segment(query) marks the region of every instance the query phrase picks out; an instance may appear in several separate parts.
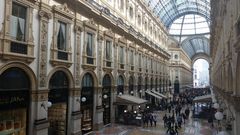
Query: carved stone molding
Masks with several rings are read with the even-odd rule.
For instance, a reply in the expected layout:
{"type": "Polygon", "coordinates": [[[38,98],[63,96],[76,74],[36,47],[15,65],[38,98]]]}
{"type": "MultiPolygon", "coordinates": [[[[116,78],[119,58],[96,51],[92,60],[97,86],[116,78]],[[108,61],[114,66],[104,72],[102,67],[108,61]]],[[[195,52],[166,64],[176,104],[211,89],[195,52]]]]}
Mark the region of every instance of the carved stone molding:
{"type": "Polygon", "coordinates": [[[80,88],[71,88],[70,91],[70,96],[75,97],[80,97],[80,88]]]}
{"type": "Polygon", "coordinates": [[[39,86],[42,87],[46,87],[47,85],[47,61],[48,47],[48,27],[49,19],[53,18],[52,17],[52,14],[50,13],[50,9],[47,9],[46,6],[47,5],[43,6],[45,4],[41,4],[41,8],[38,13],[39,13],[40,19],[40,32],[39,36],[40,34],[39,40],[40,38],[40,44],[39,49],[40,47],[39,59],[40,57],[39,62],[40,60],[38,67],[39,65],[39,86]]]}
{"type": "Polygon", "coordinates": [[[114,39],[115,36],[112,30],[113,29],[108,29],[110,30],[104,31],[104,35],[109,37],[113,39],[114,39]]]}
{"type": "Polygon", "coordinates": [[[127,45],[127,39],[124,37],[119,38],[117,39],[118,43],[120,42],[125,45],[127,45]]]}
{"type": "Polygon", "coordinates": [[[83,25],[81,21],[79,20],[75,20],[74,30],[77,34],[81,34],[81,33],[83,30],[83,25]]]}
{"type": "Polygon", "coordinates": [[[98,29],[97,25],[94,20],[93,18],[90,19],[83,22],[84,26],[85,26],[94,30],[97,30],[98,29]]]}
{"type": "Polygon", "coordinates": [[[82,68],[84,69],[88,69],[93,71],[97,68],[96,67],[95,65],[86,64],[82,64],[82,68]]]}
{"type": "Polygon", "coordinates": [[[75,20],[75,24],[74,28],[76,35],[76,55],[75,53],[76,57],[75,72],[75,84],[76,86],[80,86],[80,68],[81,68],[80,64],[81,58],[81,33],[83,30],[82,22],[79,20],[75,20]]]}
{"type": "Polygon", "coordinates": [[[66,3],[56,6],[55,4],[53,7],[53,11],[56,13],[61,14],[61,16],[63,16],[71,20],[74,18],[74,14],[68,7],[66,3]]]}
{"type": "Polygon", "coordinates": [[[37,91],[32,91],[31,95],[31,99],[33,102],[37,102],[46,101],[48,100],[48,96],[49,90],[35,90],[37,91]]]}

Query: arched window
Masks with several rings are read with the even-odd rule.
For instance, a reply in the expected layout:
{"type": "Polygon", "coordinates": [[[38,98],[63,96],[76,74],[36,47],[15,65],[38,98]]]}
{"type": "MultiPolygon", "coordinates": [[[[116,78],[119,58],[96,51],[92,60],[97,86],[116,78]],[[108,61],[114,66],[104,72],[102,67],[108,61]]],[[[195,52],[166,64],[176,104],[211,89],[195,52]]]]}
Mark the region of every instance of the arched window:
{"type": "Polygon", "coordinates": [[[0,77],[0,90],[29,90],[30,86],[29,78],[28,77],[25,72],[18,68],[11,68],[4,71],[0,77]]]}
{"type": "Polygon", "coordinates": [[[119,0],[119,8],[120,10],[124,10],[124,0],[119,0]]]}
{"type": "Polygon", "coordinates": [[[83,78],[82,83],[82,87],[93,87],[94,83],[93,85],[93,78],[91,74],[90,73],[86,73],[83,78]]]}
{"type": "Polygon", "coordinates": [[[117,94],[121,94],[119,93],[123,94],[124,92],[124,80],[122,75],[121,74],[118,78],[118,83],[117,90],[117,94]]]}
{"type": "Polygon", "coordinates": [[[174,56],[175,59],[178,59],[178,55],[176,53],[174,56]]]}
{"type": "Polygon", "coordinates": [[[133,7],[130,6],[129,9],[129,15],[130,19],[133,19],[133,7]]]}
{"type": "Polygon", "coordinates": [[[152,35],[152,27],[151,25],[149,29],[150,35],[152,35]]]}
{"type": "Polygon", "coordinates": [[[147,21],[145,21],[144,24],[144,30],[147,31],[147,21]]]}
{"type": "Polygon", "coordinates": [[[68,88],[68,80],[66,74],[62,71],[57,71],[57,72],[53,74],[50,80],[50,81],[49,85],[50,89],[63,88],[68,88]]]}
{"type": "Polygon", "coordinates": [[[132,95],[133,95],[133,78],[134,77],[130,76],[129,81],[129,94],[132,95]]]}
{"type": "Polygon", "coordinates": [[[118,85],[124,85],[124,80],[122,76],[120,75],[118,79],[118,85]]]}
{"type": "Polygon", "coordinates": [[[141,16],[139,14],[137,18],[138,24],[140,27],[141,25],[141,16]]]}
{"type": "Polygon", "coordinates": [[[108,74],[104,76],[103,81],[103,86],[111,86],[111,78],[108,74]]]}

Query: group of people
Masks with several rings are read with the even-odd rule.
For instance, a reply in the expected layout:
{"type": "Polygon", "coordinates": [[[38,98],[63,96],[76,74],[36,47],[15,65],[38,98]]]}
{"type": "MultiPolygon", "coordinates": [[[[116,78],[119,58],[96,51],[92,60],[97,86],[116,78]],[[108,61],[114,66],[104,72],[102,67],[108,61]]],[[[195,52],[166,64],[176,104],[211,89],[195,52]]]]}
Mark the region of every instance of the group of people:
{"type": "MultiPolygon", "coordinates": [[[[182,93],[175,95],[174,94],[172,98],[166,99],[162,99],[155,109],[158,110],[163,111],[166,113],[165,114],[162,118],[162,119],[164,123],[164,128],[166,128],[166,133],[170,135],[178,135],[179,133],[179,129],[183,128],[182,127],[182,124],[185,124],[189,117],[191,109],[193,112],[194,110],[193,103],[193,99],[198,96],[204,95],[209,93],[211,91],[208,89],[193,89],[195,90],[189,89],[182,93]]],[[[152,110],[146,109],[148,110],[141,110],[142,121],[143,123],[143,127],[156,127],[157,123],[157,120],[161,120],[158,114],[152,110]]],[[[126,115],[124,122],[134,119],[135,115],[126,115]],[[132,118],[129,116],[133,116],[132,118]]],[[[129,124],[129,122],[126,123],[129,124]]]]}
{"type": "Polygon", "coordinates": [[[155,113],[146,112],[144,113],[143,114],[142,118],[143,120],[143,126],[146,127],[151,126],[152,127],[154,123],[154,125],[156,128],[157,116],[155,113]]]}

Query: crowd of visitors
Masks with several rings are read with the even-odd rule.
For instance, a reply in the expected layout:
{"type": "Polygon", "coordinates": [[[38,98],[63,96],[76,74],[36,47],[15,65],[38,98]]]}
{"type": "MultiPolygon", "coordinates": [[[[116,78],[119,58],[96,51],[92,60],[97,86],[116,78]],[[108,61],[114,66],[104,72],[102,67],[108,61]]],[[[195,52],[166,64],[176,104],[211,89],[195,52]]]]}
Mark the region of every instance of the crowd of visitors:
{"type": "Polygon", "coordinates": [[[156,127],[158,122],[162,120],[164,124],[164,128],[166,128],[166,133],[169,135],[178,135],[179,131],[189,118],[190,112],[194,110],[193,103],[193,99],[198,96],[207,95],[205,94],[210,94],[210,89],[206,88],[202,89],[198,88],[200,89],[191,89],[185,90],[185,92],[175,95],[174,94],[172,98],[165,99],[161,99],[161,100],[158,105],[155,106],[150,109],[149,108],[145,110],[141,110],[139,114],[127,112],[124,116],[124,120],[125,124],[134,124],[129,122],[134,120],[132,119],[138,118],[137,115],[141,115],[141,120],[134,121],[134,123],[138,123],[137,125],[141,125],[140,123],[142,122],[143,127],[156,127]],[[160,119],[160,116],[156,110],[159,110],[165,113],[160,119]]]}

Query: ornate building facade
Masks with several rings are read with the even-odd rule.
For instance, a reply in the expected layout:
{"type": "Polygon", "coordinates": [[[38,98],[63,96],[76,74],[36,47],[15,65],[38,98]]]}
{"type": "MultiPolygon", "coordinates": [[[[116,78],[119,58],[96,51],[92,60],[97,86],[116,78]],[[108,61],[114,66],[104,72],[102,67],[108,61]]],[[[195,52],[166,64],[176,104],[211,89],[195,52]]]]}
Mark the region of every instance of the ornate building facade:
{"type": "MultiPolygon", "coordinates": [[[[140,99],[145,99],[145,91],[151,89],[166,95],[169,89],[169,60],[171,56],[167,51],[167,46],[168,38],[166,30],[162,23],[157,19],[141,1],[109,0],[34,0],[2,0],[0,5],[0,108],[5,108],[0,110],[0,132],[10,129],[14,129],[13,133],[18,133],[22,135],[38,135],[57,134],[78,135],[88,133],[118,120],[123,110],[131,107],[126,104],[123,106],[116,103],[119,95],[128,95],[140,99]]],[[[132,107],[137,110],[138,106],[132,107]]]]}
{"type": "Polygon", "coordinates": [[[240,0],[220,0],[222,1],[213,0],[211,4],[212,10],[211,19],[212,17],[211,32],[211,38],[210,42],[211,46],[211,66],[210,64],[211,69],[210,73],[211,77],[211,84],[213,87],[213,89],[217,96],[221,106],[222,106],[223,110],[222,110],[226,117],[222,123],[229,132],[234,135],[238,135],[240,132],[239,124],[240,122],[240,109],[239,105],[240,101],[240,55],[239,51],[240,45],[240,35],[239,37],[240,29],[240,0]]]}
{"type": "Polygon", "coordinates": [[[172,40],[169,40],[169,52],[171,55],[170,63],[169,67],[170,73],[170,78],[172,91],[174,87],[174,83],[179,83],[179,92],[183,92],[185,89],[192,88],[193,78],[192,66],[192,62],[188,55],[185,53],[183,49],[179,47],[177,42],[174,41],[174,39],[170,39],[172,40]]]}

